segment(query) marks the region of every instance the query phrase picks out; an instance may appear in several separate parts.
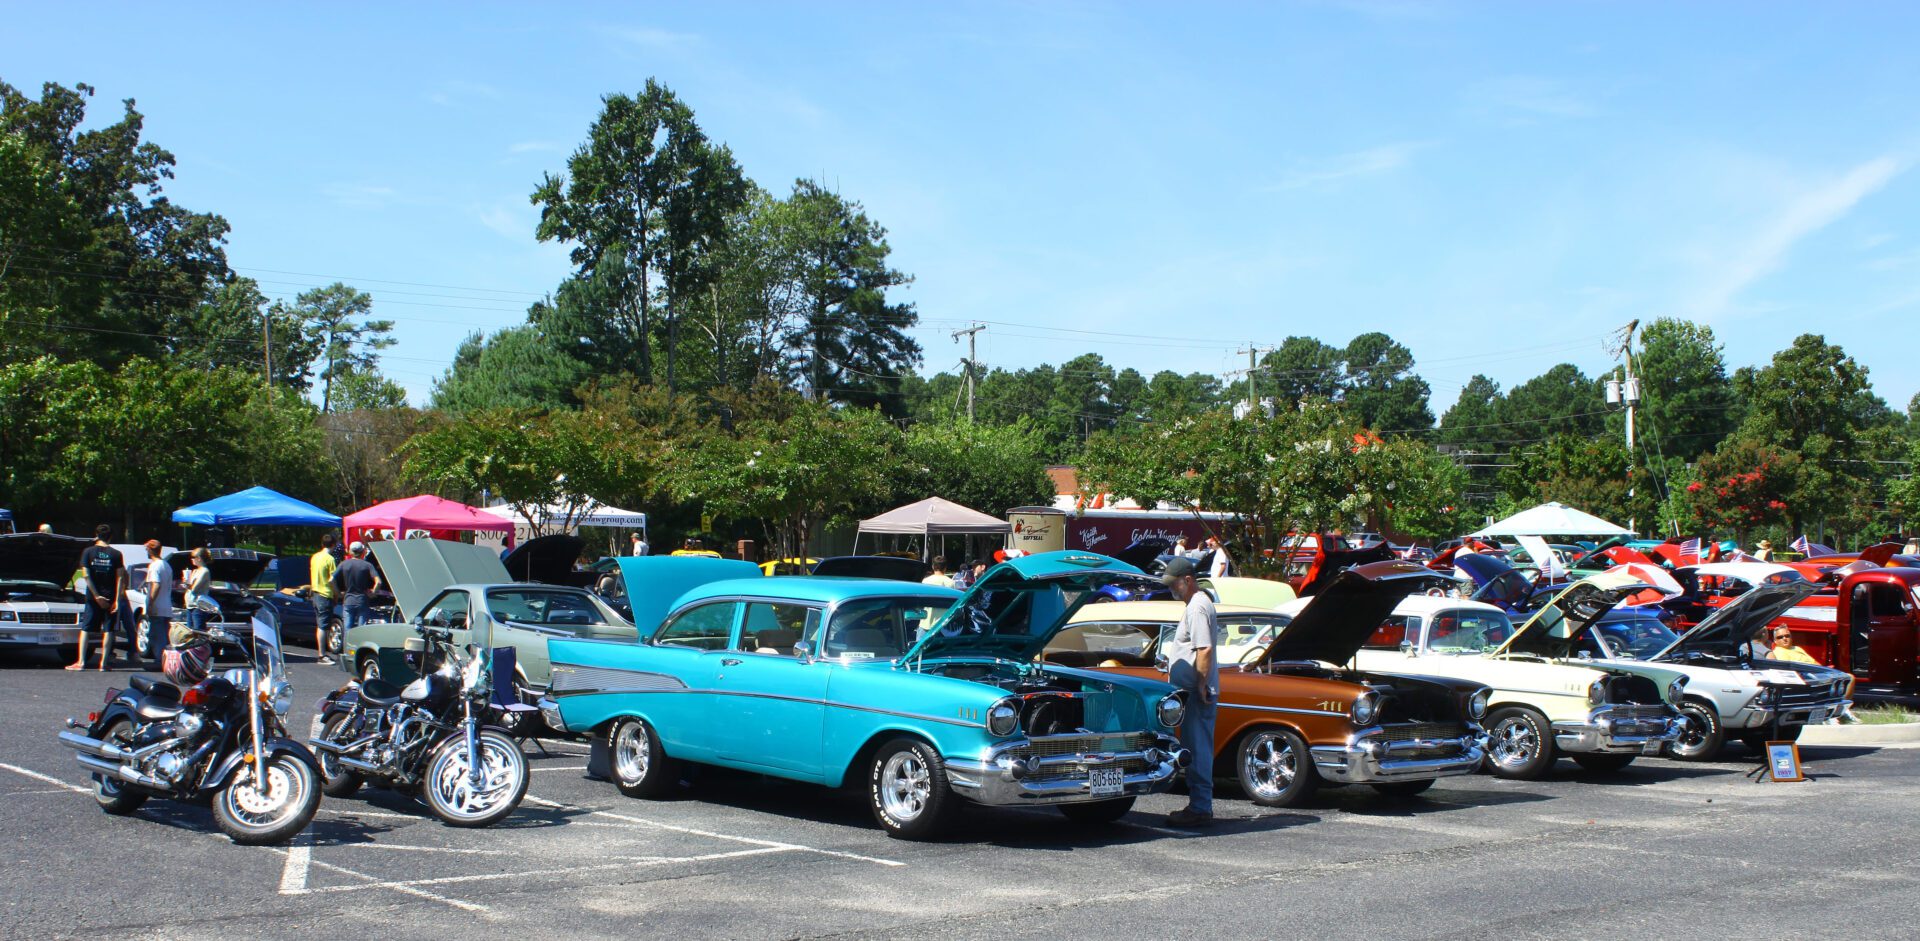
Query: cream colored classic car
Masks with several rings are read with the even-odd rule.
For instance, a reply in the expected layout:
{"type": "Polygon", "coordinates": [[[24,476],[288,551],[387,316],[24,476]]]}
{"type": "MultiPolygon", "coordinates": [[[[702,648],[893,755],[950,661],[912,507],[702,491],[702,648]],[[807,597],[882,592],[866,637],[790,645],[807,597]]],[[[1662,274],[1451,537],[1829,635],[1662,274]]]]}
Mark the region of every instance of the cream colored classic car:
{"type": "Polygon", "coordinates": [[[1681,735],[1685,726],[1677,709],[1686,681],[1684,673],[1650,664],[1604,665],[1575,658],[1573,641],[1639,584],[1619,575],[1599,575],[1571,585],[1516,629],[1497,607],[1459,599],[1425,596],[1408,597],[1354,659],[1359,670],[1452,677],[1485,683],[1495,690],[1484,725],[1489,731],[1488,766],[1498,776],[1531,780],[1543,776],[1563,754],[1588,770],[1613,771],[1626,767],[1639,755],[1656,755],[1681,735]]]}

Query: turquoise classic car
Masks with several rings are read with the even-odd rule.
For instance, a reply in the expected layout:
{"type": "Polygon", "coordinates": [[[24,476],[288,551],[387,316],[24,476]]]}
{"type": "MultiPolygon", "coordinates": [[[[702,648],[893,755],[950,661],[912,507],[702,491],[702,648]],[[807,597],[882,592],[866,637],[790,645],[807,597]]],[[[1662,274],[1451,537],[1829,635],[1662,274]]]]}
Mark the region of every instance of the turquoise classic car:
{"type": "Polygon", "coordinates": [[[991,569],[967,595],[941,587],[876,579],[809,577],[710,578],[660,558],[621,558],[620,565],[634,595],[659,597],[664,584],[684,590],[641,644],[562,639],[549,641],[554,680],[540,705],[550,726],[593,736],[589,768],[634,797],[661,797],[679,784],[679,762],[710,763],[813,783],[863,788],[875,819],[896,838],[927,838],[940,832],[964,803],[1057,807],[1071,819],[1108,823],[1129,811],[1136,796],[1166,789],[1189,758],[1174,736],[1185,708],[1182,695],[1164,683],[1033,662],[1036,654],[1100,585],[1150,582],[1134,567],[1088,552],[1055,552],[1019,558],[991,569]]]}
{"type": "Polygon", "coordinates": [[[377,676],[381,649],[401,650],[408,639],[418,637],[412,624],[417,619],[452,630],[455,645],[475,643],[485,647],[511,647],[516,650],[514,685],[522,700],[532,702],[549,684],[548,640],[557,637],[589,637],[632,643],[639,637],[636,629],[592,593],[579,588],[513,581],[496,551],[482,546],[428,539],[375,542],[371,548],[396,599],[397,620],[362,624],[345,633],[343,654],[361,679],[377,676]]]}

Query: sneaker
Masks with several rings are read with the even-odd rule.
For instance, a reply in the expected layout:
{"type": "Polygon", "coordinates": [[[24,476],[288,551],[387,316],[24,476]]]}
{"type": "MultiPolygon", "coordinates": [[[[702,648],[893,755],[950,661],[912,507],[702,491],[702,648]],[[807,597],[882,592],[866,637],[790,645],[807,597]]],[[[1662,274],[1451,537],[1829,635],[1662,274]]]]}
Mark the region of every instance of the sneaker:
{"type": "Polygon", "coordinates": [[[332,665],[337,662],[333,657],[322,655],[317,658],[315,662],[322,665],[332,665]]]}
{"type": "Polygon", "coordinates": [[[1210,813],[1197,812],[1190,808],[1184,808],[1168,815],[1165,822],[1169,827],[1186,828],[1199,828],[1211,826],[1214,822],[1214,816],[1210,813]]]}

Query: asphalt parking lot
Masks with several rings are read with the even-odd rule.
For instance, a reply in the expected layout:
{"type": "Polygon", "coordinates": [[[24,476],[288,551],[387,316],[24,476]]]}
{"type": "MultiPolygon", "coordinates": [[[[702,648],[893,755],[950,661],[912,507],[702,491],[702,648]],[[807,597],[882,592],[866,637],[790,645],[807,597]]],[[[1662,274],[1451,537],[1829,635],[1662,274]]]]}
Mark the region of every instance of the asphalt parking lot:
{"type": "MultiPolygon", "coordinates": [[[[890,840],[873,825],[857,795],[733,774],[701,774],[677,800],[629,801],[608,784],[584,779],[584,746],[561,741],[534,759],[529,799],[507,824],[478,832],[445,827],[408,799],[380,791],[324,802],[313,828],[290,848],[238,848],[218,834],[207,808],[153,801],[127,819],[103,815],[85,791],[86,776],[54,738],[64,716],[85,713],[128,674],[65,673],[46,660],[0,659],[0,858],[6,861],[0,935],[9,938],[449,937],[456,929],[525,938],[1104,937],[1526,938],[1707,936],[1920,938],[1912,903],[1920,897],[1918,749],[1805,749],[1810,782],[1756,785],[1742,775],[1752,766],[1736,745],[1719,764],[1643,761],[1620,775],[1587,776],[1565,761],[1550,781],[1517,784],[1482,776],[1444,780],[1423,799],[1390,802],[1366,788],[1327,789],[1306,806],[1274,812],[1226,796],[1216,828],[1195,834],[1161,828],[1159,819],[1184,801],[1169,794],[1142,801],[1122,824],[1089,828],[1044,811],[974,811],[950,841],[923,845],[890,840]]],[[[314,700],[341,677],[295,651],[296,729],[307,729],[314,700]]]]}

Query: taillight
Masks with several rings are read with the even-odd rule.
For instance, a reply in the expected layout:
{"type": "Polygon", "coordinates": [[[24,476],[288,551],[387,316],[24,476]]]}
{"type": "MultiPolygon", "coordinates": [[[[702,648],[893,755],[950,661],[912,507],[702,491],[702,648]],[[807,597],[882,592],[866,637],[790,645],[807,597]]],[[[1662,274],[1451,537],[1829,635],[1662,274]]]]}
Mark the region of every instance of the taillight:
{"type": "Polygon", "coordinates": [[[203,685],[197,685],[183,692],[180,700],[183,707],[206,707],[209,703],[209,697],[203,685]]]}
{"type": "Polygon", "coordinates": [[[109,688],[106,691],[103,701],[105,703],[112,703],[119,695],[121,690],[117,688],[109,688]]]}
{"type": "Polygon", "coordinates": [[[97,723],[99,718],[99,712],[90,712],[88,715],[88,721],[90,724],[97,723]]]}

